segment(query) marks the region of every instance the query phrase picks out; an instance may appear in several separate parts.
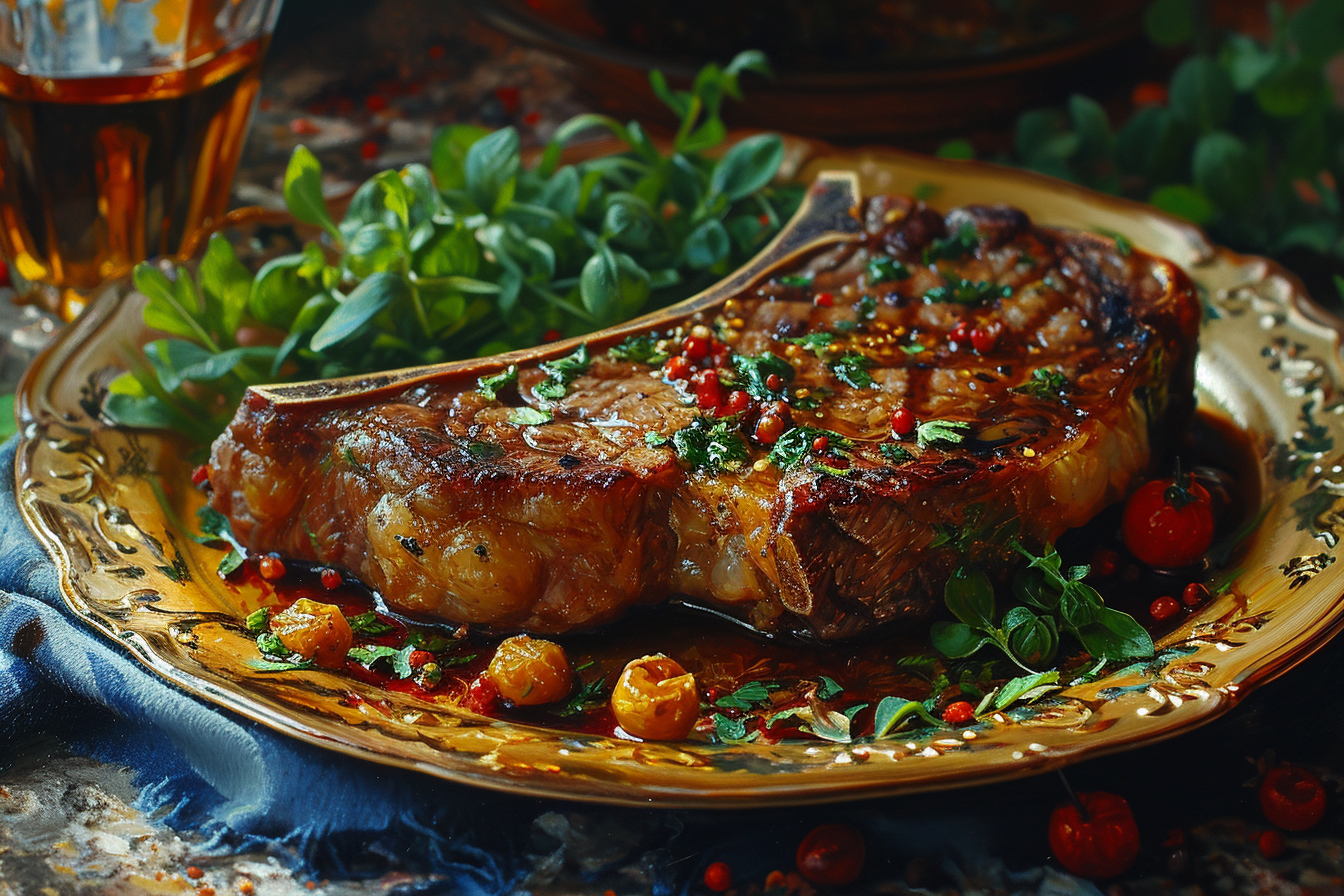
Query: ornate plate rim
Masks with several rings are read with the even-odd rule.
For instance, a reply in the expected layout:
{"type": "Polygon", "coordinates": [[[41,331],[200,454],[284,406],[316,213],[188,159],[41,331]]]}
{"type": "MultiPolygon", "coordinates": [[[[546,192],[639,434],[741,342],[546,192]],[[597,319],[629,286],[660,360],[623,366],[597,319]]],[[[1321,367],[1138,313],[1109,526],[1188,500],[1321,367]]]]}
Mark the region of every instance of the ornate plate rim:
{"type": "MultiPolygon", "coordinates": [[[[190,671],[168,628],[146,633],[123,623],[136,599],[172,593],[172,580],[148,574],[157,589],[111,580],[105,563],[99,579],[83,536],[127,525],[104,496],[116,478],[107,452],[72,476],[44,462],[77,453],[77,414],[50,401],[53,390],[74,386],[64,374],[109,338],[104,330],[126,306],[128,289],[112,288],[34,362],[20,387],[17,409],[23,430],[15,476],[22,516],[58,565],[62,597],[73,611],[157,673],[184,690],[287,734],[339,752],[499,791],[612,804],[729,807],[814,803],[979,784],[1046,771],[1071,762],[1170,737],[1228,711],[1250,690],[1301,662],[1344,627],[1344,571],[1327,552],[1290,558],[1280,569],[1289,577],[1293,562],[1320,560],[1288,584],[1261,581],[1269,568],[1247,571],[1248,581],[1161,642],[1197,642],[1195,656],[1239,653],[1257,637],[1236,643],[1232,635],[1278,627],[1278,617],[1257,618],[1254,605],[1273,584],[1315,612],[1298,621],[1291,637],[1259,638],[1259,660],[1229,669],[1217,685],[1203,681],[1195,663],[1170,660],[1145,677],[1138,672],[1064,692],[1079,705],[1098,701],[1098,725],[1087,709],[1083,736],[1036,716],[1002,719],[986,731],[926,733],[905,742],[787,745],[782,749],[640,744],[495,722],[453,728],[458,742],[427,752],[401,737],[366,740],[345,722],[318,711],[303,713],[239,680],[190,671]],[[96,499],[78,528],[73,522],[81,496],[96,499]],[[121,587],[120,605],[104,599],[101,590],[121,587]],[[1120,694],[1101,699],[1107,683],[1120,694]]],[[[1219,397],[1219,409],[1245,427],[1253,420],[1275,440],[1264,447],[1260,473],[1268,480],[1269,455],[1284,443],[1291,461],[1312,469],[1299,500],[1320,492],[1331,501],[1318,516],[1289,533],[1285,502],[1297,479],[1278,488],[1267,524],[1253,537],[1252,551],[1270,537],[1292,539],[1294,545],[1334,548],[1344,524],[1332,511],[1344,487],[1329,478],[1344,460],[1326,469],[1334,443],[1320,451],[1296,451],[1297,419],[1312,423],[1312,400],[1333,417],[1321,425],[1331,438],[1344,433],[1344,401],[1333,393],[1344,372],[1339,352],[1344,326],[1311,301],[1296,278],[1273,262],[1212,247],[1198,229],[1151,209],[1040,176],[978,163],[949,162],[885,149],[819,152],[816,144],[793,143],[791,163],[806,176],[827,168],[854,172],[865,185],[911,186],[937,181],[951,205],[992,185],[993,199],[1023,206],[1046,223],[1074,224],[1038,210],[1062,202],[1062,217],[1083,216],[1083,224],[1124,234],[1137,245],[1175,257],[1208,291],[1209,306],[1224,312],[1207,322],[1205,332],[1284,328],[1294,339],[1280,346],[1287,374],[1246,371],[1260,391],[1301,381],[1309,402],[1291,419],[1276,392],[1248,404],[1229,393],[1219,397]]],[[[1208,398],[1207,366],[1232,363],[1218,355],[1227,345],[1222,337],[1201,349],[1201,400],[1208,398]]],[[[175,565],[184,555],[175,541],[171,559],[159,541],[159,556],[175,565]]]]}

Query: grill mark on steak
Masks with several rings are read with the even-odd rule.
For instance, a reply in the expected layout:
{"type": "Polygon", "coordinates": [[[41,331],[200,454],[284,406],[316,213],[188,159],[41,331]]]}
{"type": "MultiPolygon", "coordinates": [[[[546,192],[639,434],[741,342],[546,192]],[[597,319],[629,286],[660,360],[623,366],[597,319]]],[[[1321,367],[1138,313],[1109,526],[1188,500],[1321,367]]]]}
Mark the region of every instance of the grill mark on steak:
{"type": "Polygon", "coordinates": [[[862,238],[803,260],[796,270],[813,278],[807,289],[773,278],[732,298],[732,305],[659,327],[674,351],[692,324],[710,325],[739,354],[775,353],[792,365],[790,419],[855,441],[846,472],[828,472],[816,455],[790,471],[762,462],[769,448],[755,445],[744,468],[715,474],[686,468],[669,448],[648,445],[647,432],[669,437],[698,417],[693,388],[647,366],[603,354],[613,339],[593,336],[591,365],[550,408],[554,421],[531,427],[509,422],[514,406],[546,404],[532,390],[546,376],[533,365],[520,369],[517,388],[487,402],[471,381],[450,374],[382,394],[366,408],[345,400],[312,408],[246,400],[211,455],[212,502],[246,546],[351,569],[401,611],[456,622],[551,633],[601,624],[633,606],[680,597],[736,616],[763,631],[789,631],[830,640],[925,617],[939,604],[942,585],[953,566],[966,560],[1004,571],[1014,558],[999,533],[1014,526],[1025,543],[1040,547],[1124,495],[1146,471],[1159,441],[1191,413],[1198,304],[1189,280],[1173,265],[1136,251],[1123,256],[1108,239],[1033,227],[1023,212],[999,206],[970,206],[941,215],[916,201],[878,197],[859,210],[862,238]],[[899,464],[883,456],[893,409],[906,406],[921,420],[961,421],[971,427],[961,444],[921,447],[911,437],[898,442],[913,457],[899,464]],[[1011,295],[969,304],[927,301],[928,290],[961,281],[1011,287],[1011,295]],[[845,353],[863,354],[876,387],[857,390],[838,380],[826,363],[845,353]],[[925,264],[924,250],[970,223],[980,239],[971,252],[925,264]],[[1070,383],[1063,399],[1021,391],[1037,368],[1061,371],[1070,383]],[[907,279],[869,284],[866,265],[878,255],[892,255],[911,272],[907,279]],[[834,334],[839,352],[817,354],[783,340],[818,331],[834,334]],[[976,328],[997,334],[993,345],[976,351],[964,333],[976,328]],[[815,411],[801,406],[798,389],[826,397],[815,411]],[[957,551],[943,537],[951,530],[969,533],[957,551]],[[831,307],[812,301],[820,291],[833,294],[831,307]],[[864,297],[875,301],[871,320],[861,313],[864,297]]]}

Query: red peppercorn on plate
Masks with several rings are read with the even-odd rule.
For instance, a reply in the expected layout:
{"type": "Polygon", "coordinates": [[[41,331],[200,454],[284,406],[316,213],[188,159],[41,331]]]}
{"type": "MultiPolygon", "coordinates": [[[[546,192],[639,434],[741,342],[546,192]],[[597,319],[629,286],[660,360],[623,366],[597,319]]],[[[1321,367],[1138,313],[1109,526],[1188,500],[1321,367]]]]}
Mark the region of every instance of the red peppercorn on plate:
{"type": "MultiPolygon", "coordinates": [[[[141,329],[139,297],[128,287],[110,291],[29,371],[18,401],[24,432],[16,483],[24,516],[60,565],[64,597],[86,620],[165,678],[192,692],[299,738],[347,753],[489,788],[610,803],[721,806],[816,802],[967,785],[1035,773],[1083,758],[1172,736],[1234,707],[1244,693],[1302,660],[1344,625],[1344,575],[1334,561],[1341,528],[1340,499],[1339,332],[1290,275],[1272,263],[1211,247],[1197,230],[1152,210],[1020,172],[875,150],[826,154],[801,141],[790,148],[799,178],[836,171],[768,254],[715,290],[740,290],[835,242],[837,215],[878,194],[920,195],[939,208],[1001,203],[1023,209],[1035,224],[1099,234],[1122,255],[1134,249],[1170,259],[1192,279],[1204,310],[1194,375],[1199,412],[1189,433],[1168,432],[1216,529],[1208,550],[1137,558],[1148,546],[1171,547],[1154,526],[1175,526],[1183,540],[1202,549],[1206,534],[1184,525],[1192,505],[1164,505],[1168,486],[1149,486],[1148,532],[1116,503],[1055,552],[1030,551],[1065,582],[1096,582],[1111,611],[1143,623],[1131,660],[1095,665],[1041,613],[975,606],[982,573],[959,578],[932,641],[927,621],[854,643],[765,639],[705,610],[639,609],[595,632],[532,633],[537,641],[500,653],[500,634],[395,612],[360,585],[348,566],[295,561],[296,552],[251,557],[223,578],[217,571],[224,550],[198,540],[205,483],[174,436],[111,428],[98,415],[98,393],[121,367],[120,346],[141,329]],[[1029,668],[984,676],[976,670],[1010,654],[1029,668]],[[955,679],[930,692],[929,680],[947,672],[955,679]]],[[[697,373],[695,359],[713,354],[715,334],[691,329],[674,346],[686,365],[687,400],[731,420],[760,411],[759,398],[697,373]]],[[[1005,349],[1002,333],[973,321],[941,332],[971,361],[1005,349]]],[[[926,416],[882,408],[883,439],[915,455],[926,416]]],[[[355,401],[417,373],[309,386],[313,395],[355,401]]],[[[840,479],[846,444],[818,427],[798,447],[840,479]]],[[[768,446],[805,427],[768,431],[783,414],[764,410],[745,437],[768,446]]],[[[405,556],[420,561],[431,544],[415,529],[388,531],[405,556]]],[[[853,298],[817,288],[811,302],[819,315],[849,308],[853,298]]],[[[787,389],[783,368],[758,371],[763,395],[787,389]]],[[[493,541],[464,542],[462,558],[489,564],[493,541]]],[[[519,422],[534,444],[547,430],[530,417],[519,422]]],[[[610,576],[624,575],[619,551],[600,563],[610,576]]],[[[332,462],[363,464],[355,445],[332,462]]],[[[941,533],[955,542],[970,528],[962,524],[941,533]]],[[[1057,386],[1048,371],[1035,378],[1046,391],[1057,386]]]]}

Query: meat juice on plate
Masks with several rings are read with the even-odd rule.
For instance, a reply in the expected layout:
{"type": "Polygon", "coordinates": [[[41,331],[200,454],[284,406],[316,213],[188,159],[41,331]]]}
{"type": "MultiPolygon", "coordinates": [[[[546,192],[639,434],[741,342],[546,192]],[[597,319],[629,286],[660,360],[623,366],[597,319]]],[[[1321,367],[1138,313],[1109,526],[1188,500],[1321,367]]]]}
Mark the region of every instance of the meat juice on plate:
{"type": "Polygon", "coordinates": [[[39,77],[0,67],[0,165],[6,175],[0,183],[0,247],[21,279],[84,292],[129,273],[135,263],[151,256],[190,253],[195,240],[226,212],[231,178],[241,151],[250,112],[258,91],[265,41],[260,39],[202,59],[185,69],[102,77],[39,77]]]}

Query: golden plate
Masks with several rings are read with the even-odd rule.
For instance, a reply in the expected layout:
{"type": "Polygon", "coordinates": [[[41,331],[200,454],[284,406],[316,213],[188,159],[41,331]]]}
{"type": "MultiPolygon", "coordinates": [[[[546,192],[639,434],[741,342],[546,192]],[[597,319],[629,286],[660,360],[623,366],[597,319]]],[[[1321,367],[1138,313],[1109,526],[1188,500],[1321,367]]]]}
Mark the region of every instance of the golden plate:
{"type": "Polygon", "coordinates": [[[1026,209],[1038,223],[1111,231],[1182,265],[1200,285],[1207,307],[1197,371],[1199,403],[1250,434],[1265,514],[1239,565],[1245,568],[1230,590],[1160,642],[1158,658],[967,729],[916,732],[870,743],[787,742],[777,745],[646,744],[481,718],[441,700],[418,698],[324,671],[260,672],[244,664],[256,647],[238,624],[249,595],[215,576],[218,552],[195,543],[187,526],[202,495],[191,486],[182,444],[169,435],[118,430],[97,419],[100,390],[118,370],[118,356],[128,342],[147,338],[139,317],[143,299],[125,285],[101,297],[31,368],[18,396],[23,438],[16,467],[19,502],[27,521],[58,563],[64,599],[88,623],[182,689],[310,743],[477,787],[616,804],[727,807],[819,802],[976,784],[1039,772],[1081,759],[1169,737],[1231,709],[1248,691],[1302,661],[1344,626],[1344,571],[1334,553],[1344,526],[1344,405],[1337,391],[1344,378],[1337,325],[1308,299],[1298,281],[1272,262],[1215,248],[1194,228],[1140,206],[1020,172],[881,151],[848,152],[819,157],[807,146],[792,143],[790,162],[807,177],[826,169],[852,172],[864,191],[915,192],[944,207],[968,202],[1006,202],[1026,209]]]}

